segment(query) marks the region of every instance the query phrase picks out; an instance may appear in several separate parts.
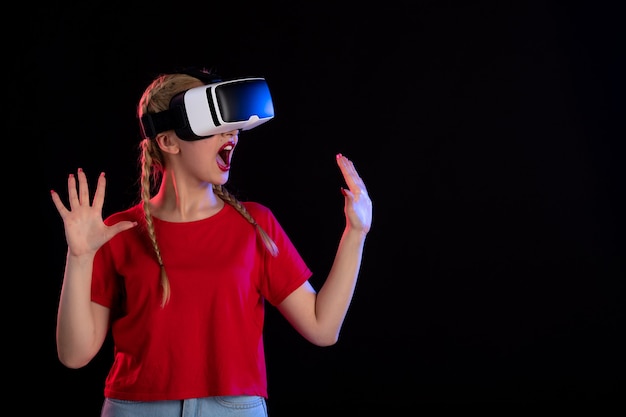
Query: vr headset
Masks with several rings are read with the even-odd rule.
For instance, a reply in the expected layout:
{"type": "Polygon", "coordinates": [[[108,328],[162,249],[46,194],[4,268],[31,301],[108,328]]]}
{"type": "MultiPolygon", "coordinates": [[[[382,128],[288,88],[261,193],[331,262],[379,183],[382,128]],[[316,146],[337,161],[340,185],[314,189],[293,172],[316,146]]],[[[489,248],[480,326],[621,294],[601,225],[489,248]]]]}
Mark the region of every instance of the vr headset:
{"type": "Polygon", "coordinates": [[[213,82],[203,86],[189,89],[176,95],[171,99],[168,110],[155,113],[146,113],[141,117],[140,124],[144,136],[153,139],[158,133],[173,129],[182,140],[192,141],[202,139],[218,134],[234,130],[249,130],[271,120],[274,116],[274,107],[268,86],[264,78],[251,77],[213,82]]]}

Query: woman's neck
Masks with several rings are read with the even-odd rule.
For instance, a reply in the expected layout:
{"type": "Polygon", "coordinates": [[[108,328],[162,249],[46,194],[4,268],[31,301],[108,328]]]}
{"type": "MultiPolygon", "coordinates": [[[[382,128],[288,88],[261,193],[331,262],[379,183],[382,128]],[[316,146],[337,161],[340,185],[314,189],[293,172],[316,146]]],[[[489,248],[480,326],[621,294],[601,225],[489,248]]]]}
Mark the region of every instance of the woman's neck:
{"type": "Polygon", "coordinates": [[[214,192],[213,185],[209,183],[205,183],[198,187],[181,186],[181,184],[169,181],[165,177],[156,195],[151,198],[150,203],[153,216],[165,221],[176,222],[186,222],[199,220],[207,218],[217,213],[224,207],[224,203],[214,192]]]}

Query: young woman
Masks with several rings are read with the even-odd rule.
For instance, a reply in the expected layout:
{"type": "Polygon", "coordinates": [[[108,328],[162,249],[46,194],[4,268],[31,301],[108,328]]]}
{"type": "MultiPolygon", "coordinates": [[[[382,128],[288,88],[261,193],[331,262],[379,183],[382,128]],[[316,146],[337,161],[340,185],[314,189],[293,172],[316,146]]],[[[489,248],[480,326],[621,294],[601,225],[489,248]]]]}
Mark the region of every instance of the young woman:
{"type": "MultiPolygon", "coordinates": [[[[360,268],[364,244],[372,222],[372,204],[364,184],[351,161],[340,154],[335,158],[347,185],[344,193],[346,224],[330,271],[318,292],[308,281],[312,274],[272,212],[260,203],[239,201],[223,187],[228,180],[231,161],[240,137],[238,128],[202,138],[181,138],[174,129],[160,131],[158,127],[140,141],[141,201],[126,210],[102,219],[106,180],[101,172],[92,201],[85,173],[80,169],[68,177],[68,207],[54,190],[50,195],[63,221],[68,248],[57,319],[57,347],[59,360],[70,369],[86,366],[99,351],[110,330],[114,346],[114,361],[106,379],[102,416],[266,416],[267,383],[263,341],[264,300],[275,306],[301,335],[316,346],[328,346],[336,343],[352,297],[360,268]]],[[[155,115],[168,110],[172,97],[209,83],[201,74],[178,73],[159,75],[146,89],[138,104],[138,116],[155,115]]]]}

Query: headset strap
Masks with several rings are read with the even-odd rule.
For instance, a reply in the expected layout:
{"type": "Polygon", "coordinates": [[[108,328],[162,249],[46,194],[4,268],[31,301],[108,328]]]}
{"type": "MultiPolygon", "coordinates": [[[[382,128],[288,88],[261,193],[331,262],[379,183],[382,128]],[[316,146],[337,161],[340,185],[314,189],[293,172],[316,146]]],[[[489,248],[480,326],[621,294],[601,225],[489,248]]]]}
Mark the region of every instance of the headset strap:
{"type": "Polygon", "coordinates": [[[181,106],[176,106],[176,107],[156,113],[147,113],[142,116],[140,122],[140,126],[144,137],[154,139],[158,133],[168,130],[175,129],[186,128],[187,122],[181,106]]]}

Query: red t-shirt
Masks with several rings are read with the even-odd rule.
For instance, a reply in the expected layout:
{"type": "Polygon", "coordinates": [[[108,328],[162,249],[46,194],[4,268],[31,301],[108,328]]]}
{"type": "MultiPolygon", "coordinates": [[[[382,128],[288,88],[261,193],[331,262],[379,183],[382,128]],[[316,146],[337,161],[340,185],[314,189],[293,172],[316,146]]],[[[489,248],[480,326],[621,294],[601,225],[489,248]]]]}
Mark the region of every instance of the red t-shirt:
{"type": "Polygon", "coordinates": [[[311,276],[311,272],[270,210],[261,204],[246,201],[245,205],[257,222],[273,239],[280,252],[275,258],[265,248],[255,228],[228,204],[216,215],[199,221],[175,223],[154,219],[156,234],[171,288],[171,295],[168,305],[161,307],[160,269],[146,229],[141,204],[107,218],[106,223],[110,225],[122,220],[138,221],[138,226],[118,234],[98,251],[94,263],[92,286],[92,300],[111,309],[111,328],[114,345],[114,362],[106,379],[104,395],[112,398],[142,401],[169,400],[221,395],[256,395],[267,397],[266,367],[263,341],[264,299],[276,306],[311,276]]]}

